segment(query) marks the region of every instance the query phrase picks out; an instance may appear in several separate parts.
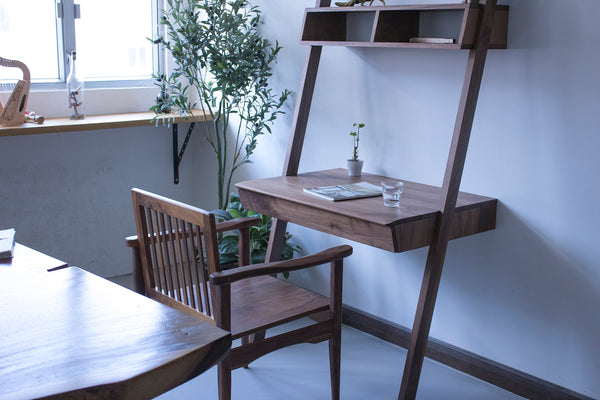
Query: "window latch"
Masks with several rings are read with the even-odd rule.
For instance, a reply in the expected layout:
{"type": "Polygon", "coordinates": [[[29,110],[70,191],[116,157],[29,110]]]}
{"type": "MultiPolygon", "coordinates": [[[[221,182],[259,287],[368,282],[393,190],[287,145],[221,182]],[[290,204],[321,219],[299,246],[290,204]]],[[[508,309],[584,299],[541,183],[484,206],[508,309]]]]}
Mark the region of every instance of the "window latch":
{"type": "MultiPolygon", "coordinates": [[[[60,20],[64,18],[64,3],[62,2],[58,2],[57,5],[57,16],[60,20]]],[[[74,19],[80,19],[81,16],[80,11],[80,5],[78,4],[73,4],[73,15],[74,19]]]]}

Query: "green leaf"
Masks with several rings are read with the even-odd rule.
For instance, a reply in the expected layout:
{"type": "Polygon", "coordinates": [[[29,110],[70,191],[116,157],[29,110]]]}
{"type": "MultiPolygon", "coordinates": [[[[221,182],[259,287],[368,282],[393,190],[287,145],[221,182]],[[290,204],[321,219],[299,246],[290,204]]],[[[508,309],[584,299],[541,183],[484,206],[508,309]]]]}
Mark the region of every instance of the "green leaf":
{"type": "Polygon", "coordinates": [[[226,210],[216,209],[214,210],[212,210],[211,213],[215,214],[215,216],[221,220],[226,221],[233,219],[232,215],[228,212],[226,210]]]}
{"type": "Polygon", "coordinates": [[[220,258],[219,256],[221,267],[223,269],[229,269],[233,267],[236,267],[238,262],[238,257],[237,255],[229,254],[220,254],[220,258]]]}
{"type": "Polygon", "coordinates": [[[281,259],[284,260],[288,260],[293,258],[294,253],[294,249],[291,245],[286,243],[286,244],[283,245],[282,250],[281,259]]]}
{"type": "Polygon", "coordinates": [[[229,212],[233,218],[238,218],[242,217],[242,216],[239,210],[231,208],[230,207],[229,212]]]}
{"type": "Polygon", "coordinates": [[[266,254],[266,248],[262,249],[257,249],[252,252],[251,256],[251,260],[252,264],[262,263],[265,262],[266,254]]]}
{"type": "Polygon", "coordinates": [[[239,251],[239,241],[238,236],[234,235],[225,236],[220,240],[218,245],[220,254],[233,254],[237,255],[239,251]]]}
{"type": "MultiPolygon", "coordinates": [[[[167,0],[160,23],[165,30],[161,44],[172,56],[173,66],[168,77],[161,82],[159,87],[169,95],[168,104],[174,113],[187,115],[192,108],[204,108],[213,118],[213,124],[200,124],[205,138],[215,153],[216,159],[219,164],[218,175],[219,199],[229,199],[228,205],[218,204],[228,210],[212,210],[217,219],[224,220],[245,216],[257,216],[260,220],[260,226],[251,228],[252,244],[256,254],[265,254],[272,222],[271,218],[243,208],[239,196],[229,193],[228,182],[232,182],[233,174],[241,165],[249,163],[258,145],[258,138],[266,132],[274,134],[272,127],[278,115],[284,114],[283,107],[292,92],[286,89],[277,94],[269,88],[269,79],[273,74],[273,66],[282,50],[279,42],[272,43],[259,32],[259,26],[262,22],[261,9],[245,0],[167,0]],[[234,146],[224,146],[232,132],[241,141],[234,146]]],[[[233,249],[233,239],[226,239],[221,248],[228,251],[233,249]]],[[[152,110],[156,113],[161,107],[153,106],[152,110]]]]}

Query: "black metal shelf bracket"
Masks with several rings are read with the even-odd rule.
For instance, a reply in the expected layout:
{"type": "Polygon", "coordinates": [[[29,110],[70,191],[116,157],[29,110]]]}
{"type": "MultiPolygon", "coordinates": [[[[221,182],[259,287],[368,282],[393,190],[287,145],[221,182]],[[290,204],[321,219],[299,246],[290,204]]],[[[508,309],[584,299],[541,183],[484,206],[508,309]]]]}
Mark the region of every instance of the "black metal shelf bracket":
{"type": "Polygon", "coordinates": [[[181,149],[179,149],[178,140],[178,124],[174,123],[172,126],[173,154],[174,181],[174,185],[179,183],[179,166],[184,153],[187,147],[190,137],[195,125],[195,122],[192,122],[189,127],[186,136],[182,145],[181,149]]]}

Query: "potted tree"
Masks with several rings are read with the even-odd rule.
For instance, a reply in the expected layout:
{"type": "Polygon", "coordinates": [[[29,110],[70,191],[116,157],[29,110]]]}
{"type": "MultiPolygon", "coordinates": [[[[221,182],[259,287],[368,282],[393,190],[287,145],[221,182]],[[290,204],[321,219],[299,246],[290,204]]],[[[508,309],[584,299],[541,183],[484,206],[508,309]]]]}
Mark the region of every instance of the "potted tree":
{"type": "Polygon", "coordinates": [[[257,31],[262,16],[257,6],[251,6],[247,0],[167,0],[160,23],[166,28],[166,34],[155,39],[154,43],[161,44],[171,55],[175,66],[168,76],[161,76],[160,87],[165,94],[161,98],[161,103],[152,107],[157,113],[161,107],[186,115],[199,107],[209,112],[213,124],[200,124],[207,141],[214,151],[217,161],[218,206],[221,210],[226,208],[234,174],[238,168],[249,162],[260,135],[271,131],[270,126],[279,114],[284,113],[281,109],[291,92],[286,89],[276,95],[268,86],[268,79],[272,74],[272,67],[281,48],[277,42],[273,45],[257,31]]]}
{"type": "Polygon", "coordinates": [[[356,131],[351,131],[350,135],[353,139],[353,149],[352,158],[347,160],[347,167],[349,176],[356,177],[361,175],[363,164],[363,160],[358,159],[358,152],[360,137],[360,129],[365,127],[365,123],[354,123],[353,126],[357,128],[356,131]]]}
{"type": "MultiPolygon", "coordinates": [[[[165,0],[165,9],[160,21],[166,33],[154,39],[154,43],[165,48],[171,55],[174,65],[170,74],[157,77],[157,84],[161,90],[153,110],[158,113],[168,111],[189,115],[197,108],[202,108],[210,114],[212,122],[200,124],[206,140],[213,150],[217,159],[218,209],[212,212],[222,221],[241,216],[254,216],[260,219],[261,225],[251,228],[252,263],[263,261],[271,226],[271,218],[242,209],[239,199],[234,193],[228,206],[234,172],[243,165],[251,162],[250,158],[257,145],[258,136],[271,131],[270,127],[278,115],[283,113],[282,108],[291,93],[287,88],[277,95],[268,87],[268,79],[272,74],[272,67],[281,48],[277,42],[273,45],[257,31],[261,21],[260,9],[245,0],[165,0]]],[[[235,233],[230,236],[220,237],[219,250],[224,269],[237,263],[237,237],[235,233]]],[[[285,259],[292,258],[294,252],[299,252],[301,248],[287,244],[288,234],[281,257],[285,259]]]]}
{"type": "MultiPolygon", "coordinates": [[[[229,200],[229,204],[225,210],[219,209],[210,211],[222,220],[226,221],[242,217],[256,217],[261,221],[258,225],[250,227],[249,231],[250,237],[250,260],[252,264],[265,262],[266,255],[272,224],[272,217],[244,209],[237,194],[231,193],[229,200]]],[[[219,242],[220,263],[223,269],[227,269],[237,267],[239,262],[239,232],[235,231],[230,235],[222,237],[219,242]]],[[[293,259],[295,253],[302,254],[302,248],[296,245],[291,242],[292,235],[286,232],[284,238],[284,242],[281,254],[281,260],[293,259]]],[[[289,278],[289,273],[283,273],[284,278],[289,278]]]]}

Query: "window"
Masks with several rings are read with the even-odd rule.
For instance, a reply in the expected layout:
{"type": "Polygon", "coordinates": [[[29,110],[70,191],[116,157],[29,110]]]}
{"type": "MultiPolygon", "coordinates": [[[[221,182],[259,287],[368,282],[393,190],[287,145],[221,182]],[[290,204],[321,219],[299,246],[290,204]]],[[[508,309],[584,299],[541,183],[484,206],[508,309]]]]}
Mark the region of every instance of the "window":
{"type": "Polygon", "coordinates": [[[148,0],[80,0],[81,18],[75,21],[79,68],[87,79],[100,79],[104,80],[123,79],[149,79],[153,72],[153,44],[145,38],[153,37],[153,28],[152,9],[148,0]]]}
{"type": "MultiPolygon", "coordinates": [[[[9,59],[14,59],[25,62],[34,77],[38,80],[60,80],[60,67],[56,23],[55,7],[52,0],[30,0],[26,1],[0,0],[0,41],[2,45],[0,49],[0,56],[9,59]]],[[[21,71],[14,68],[1,68],[0,73],[0,80],[21,79],[21,71]]]]}
{"type": "MultiPolygon", "coordinates": [[[[152,43],[145,38],[153,36],[153,29],[156,25],[158,0],[75,0],[79,5],[74,4],[74,0],[30,0],[24,1],[0,0],[0,57],[22,61],[30,68],[32,83],[49,82],[63,82],[68,74],[68,55],[73,48],[77,50],[78,72],[93,86],[95,82],[118,81],[120,86],[126,80],[132,81],[149,80],[159,64],[152,43]]],[[[1,68],[0,73],[0,80],[20,78],[20,71],[13,68],[1,68]]]]}

